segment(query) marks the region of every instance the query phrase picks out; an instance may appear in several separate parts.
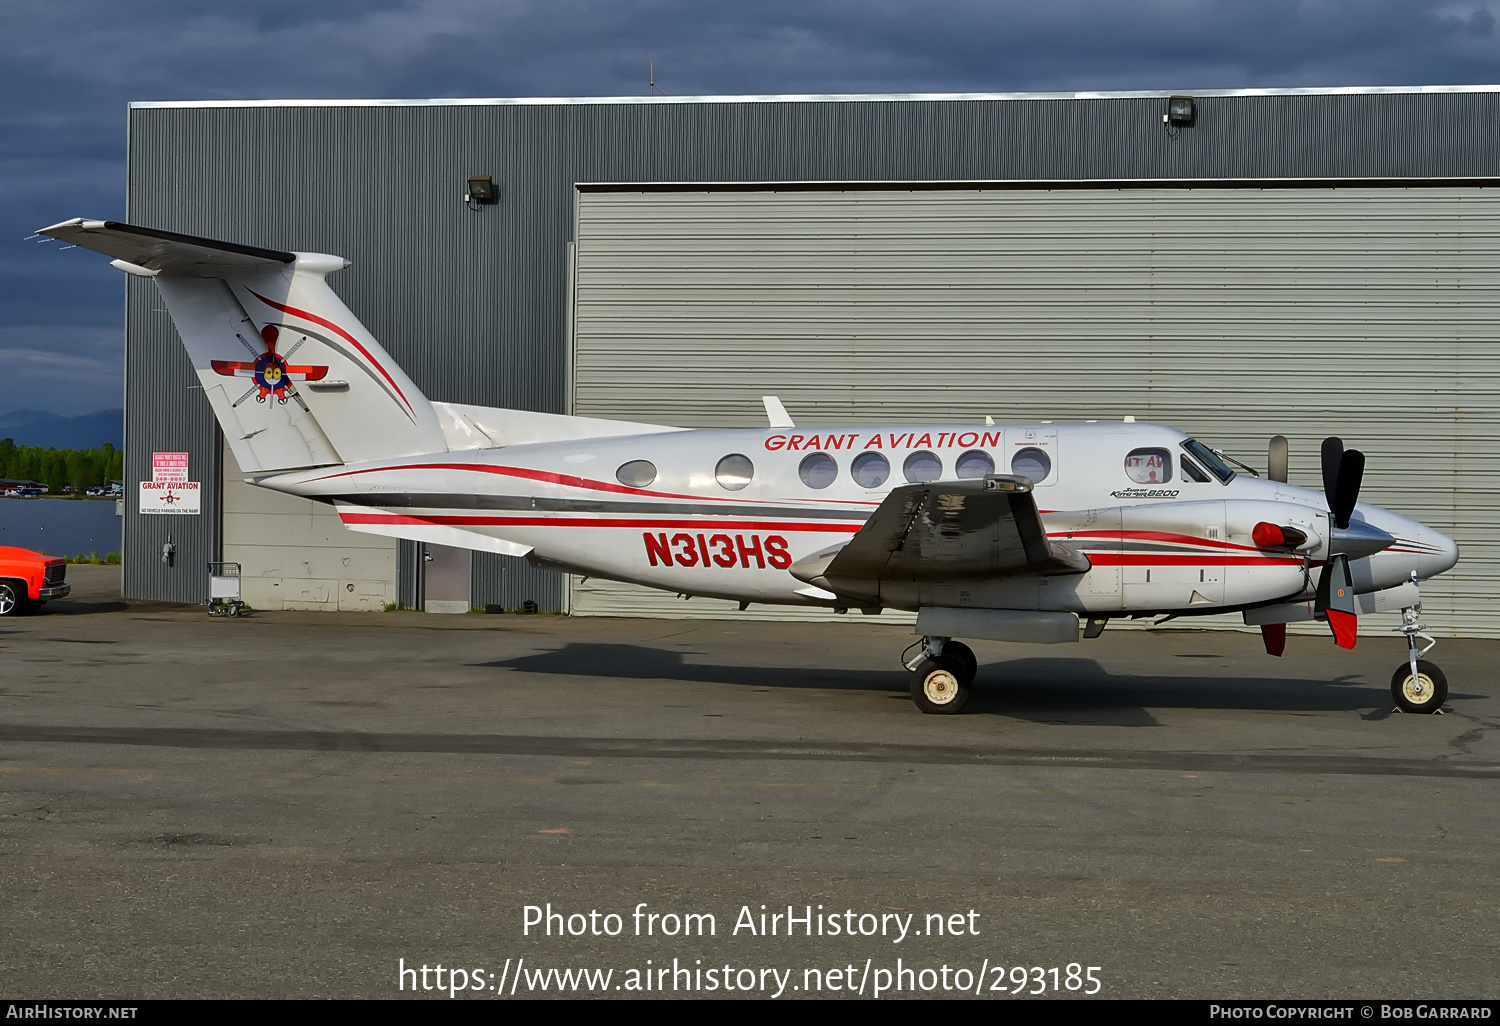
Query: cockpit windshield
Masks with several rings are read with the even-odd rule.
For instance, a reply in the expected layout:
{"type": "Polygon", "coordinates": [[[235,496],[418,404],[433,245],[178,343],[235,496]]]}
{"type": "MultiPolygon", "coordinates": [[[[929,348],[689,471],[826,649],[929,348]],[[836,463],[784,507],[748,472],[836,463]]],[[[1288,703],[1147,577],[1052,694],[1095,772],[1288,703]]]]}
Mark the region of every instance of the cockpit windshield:
{"type": "Polygon", "coordinates": [[[1193,456],[1196,460],[1222,483],[1227,483],[1235,477],[1235,472],[1211,449],[1195,439],[1191,438],[1181,443],[1181,447],[1193,456]]]}

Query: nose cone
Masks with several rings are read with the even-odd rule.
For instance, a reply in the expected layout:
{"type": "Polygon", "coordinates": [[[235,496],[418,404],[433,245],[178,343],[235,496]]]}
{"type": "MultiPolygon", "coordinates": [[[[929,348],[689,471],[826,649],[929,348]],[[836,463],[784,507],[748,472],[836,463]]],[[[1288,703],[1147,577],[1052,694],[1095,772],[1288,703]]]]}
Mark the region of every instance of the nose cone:
{"type": "Polygon", "coordinates": [[[1417,537],[1418,547],[1417,572],[1419,579],[1426,579],[1445,572],[1455,566],[1459,557],[1459,548],[1454,540],[1430,528],[1424,528],[1417,537]]]}
{"type": "Polygon", "coordinates": [[[1347,554],[1352,559],[1360,559],[1384,550],[1395,543],[1395,537],[1370,523],[1362,521],[1351,521],[1346,529],[1335,527],[1331,530],[1330,551],[1347,554]]]}

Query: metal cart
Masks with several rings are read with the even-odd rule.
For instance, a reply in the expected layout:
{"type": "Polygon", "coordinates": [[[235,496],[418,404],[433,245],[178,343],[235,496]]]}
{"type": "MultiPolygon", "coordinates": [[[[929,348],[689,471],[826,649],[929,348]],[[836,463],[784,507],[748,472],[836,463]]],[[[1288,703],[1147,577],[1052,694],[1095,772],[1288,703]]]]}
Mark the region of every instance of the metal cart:
{"type": "Polygon", "coordinates": [[[209,562],[208,567],[210,590],[209,615],[239,617],[244,606],[241,596],[240,582],[241,574],[241,564],[234,562],[209,562]]]}

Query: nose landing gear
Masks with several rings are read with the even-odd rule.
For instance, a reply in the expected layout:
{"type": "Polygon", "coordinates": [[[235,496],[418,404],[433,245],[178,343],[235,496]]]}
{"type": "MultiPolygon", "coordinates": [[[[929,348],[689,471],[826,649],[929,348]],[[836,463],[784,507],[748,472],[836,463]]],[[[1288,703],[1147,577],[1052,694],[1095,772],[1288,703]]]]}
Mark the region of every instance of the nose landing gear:
{"type": "Polygon", "coordinates": [[[1409,648],[1407,661],[1397,668],[1392,678],[1391,689],[1398,711],[1409,713],[1441,714],[1448,692],[1447,681],[1441,670],[1434,664],[1421,658],[1435,646],[1436,640],[1426,633],[1424,625],[1420,621],[1420,603],[1402,610],[1403,622],[1397,630],[1406,636],[1409,648]],[[1425,641],[1427,645],[1419,647],[1418,639],[1425,641]]]}
{"type": "Polygon", "coordinates": [[[905,664],[911,673],[911,695],[916,706],[924,713],[939,714],[955,714],[961,711],[970,696],[972,683],[977,673],[977,658],[966,644],[946,638],[929,636],[924,638],[916,655],[905,664]]]}

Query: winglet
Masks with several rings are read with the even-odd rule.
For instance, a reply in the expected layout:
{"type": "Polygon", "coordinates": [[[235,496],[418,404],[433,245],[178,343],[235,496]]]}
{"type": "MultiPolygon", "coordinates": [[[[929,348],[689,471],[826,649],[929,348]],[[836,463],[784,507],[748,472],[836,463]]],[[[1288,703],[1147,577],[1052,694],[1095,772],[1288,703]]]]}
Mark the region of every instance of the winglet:
{"type": "Polygon", "coordinates": [[[779,398],[772,395],[762,396],[763,402],[768,419],[770,428],[791,428],[796,426],[779,398]]]}

